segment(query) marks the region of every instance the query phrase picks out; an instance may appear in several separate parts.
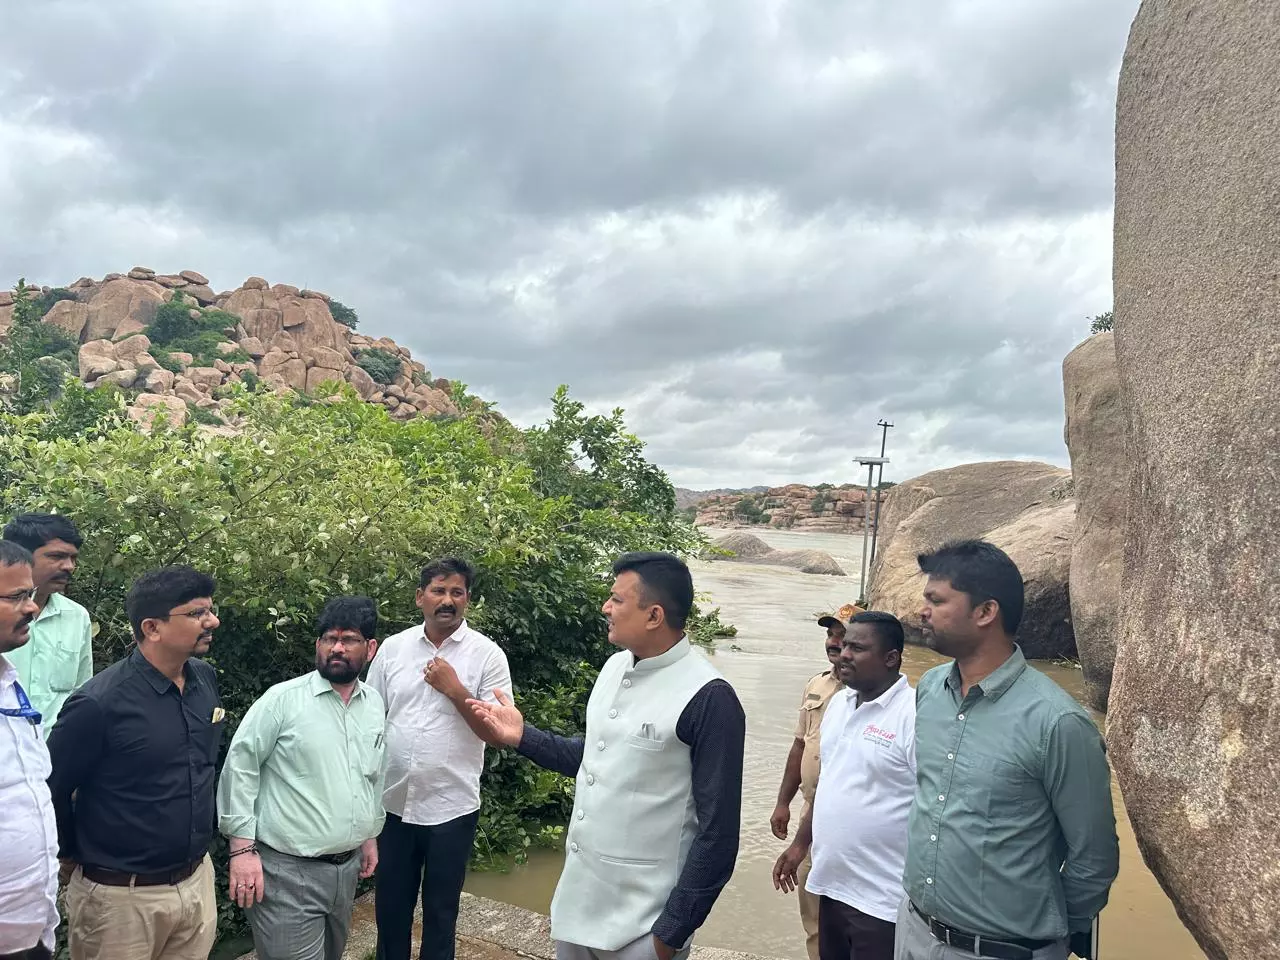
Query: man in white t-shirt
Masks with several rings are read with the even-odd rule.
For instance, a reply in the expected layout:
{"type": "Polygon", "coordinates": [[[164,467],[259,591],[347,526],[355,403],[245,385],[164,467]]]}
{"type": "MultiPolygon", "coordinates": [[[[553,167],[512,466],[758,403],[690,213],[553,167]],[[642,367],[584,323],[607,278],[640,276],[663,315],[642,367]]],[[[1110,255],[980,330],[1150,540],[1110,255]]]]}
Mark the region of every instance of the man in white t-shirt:
{"type": "Polygon", "coordinates": [[[908,818],[915,791],[915,695],[900,669],[904,640],[903,627],[892,614],[872,611],[856,615],[849,624],[836,670],[846,689],[833,696],[822,723],[820,745],[821,766],[812,812],[801,820],[794,843],[779,857],[773,872],[775,888],[788,892],[797,888],[797,869],[812,849],[812,867],[805,888],[819,898],[819,953],[821,960],[893,960],[896,915],[904,895],[902,880],[906,855],[908,818]]]}

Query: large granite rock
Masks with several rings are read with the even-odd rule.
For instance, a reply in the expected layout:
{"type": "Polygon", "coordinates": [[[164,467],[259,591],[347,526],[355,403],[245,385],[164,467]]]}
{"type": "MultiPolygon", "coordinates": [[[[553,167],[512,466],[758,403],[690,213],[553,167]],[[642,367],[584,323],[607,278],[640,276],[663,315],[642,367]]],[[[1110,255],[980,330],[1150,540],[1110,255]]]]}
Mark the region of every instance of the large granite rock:
{"type": "Polygon", "coordinates": [[[154,317],[157,309],[165,300],[168,293],[167,289],[151,281],[134,279],[117,279],[103,284],[89,301],[87,322],[81,336],[84,341],[108,339],[144,329],[154,317]]]}
{"type": "Polygon", "coordinates": [[[893,487],[884,503],[876,556],[869,578],[869,608],[890,611],[902,620],[909,642],[921,643],[920,620],[924,580],[918,569],[917,556],[952,539],[986,538],[1008,552],[1023,574],[1027,600],[1019,640],[1030,657],[1067,657],[1076,655],[1069,619],[1068,577],[1070,561],[1071,500],[1069,471],[1045,463],[1016,461],[972,463],[929,473],[893,487]]]}
{"type": "Polygon", "coordinates": [[[64,300],[56,303],[43,318],[44,322],[51,324],[61,329],[79,344],[89,320],[89,308],[87,304],[71,300],[64,300]]]}
{"type": "Polygon", "coordinates": [[[1125,498],[1127,494],[1129,456],[1125,441],[1125,420],[1120,401],[1113,332],[1104,332],[1091,337],[1066,356],[1063,366],[1066,418],[1065,439],[1070,453],[1075,492],[1076,512],[1070,575],[1071,616],[1088,699],[1093,708],[1106,711],[1115,655],[1124,539],[1125,498]]]}
{"type": "Polygon", "coordinates": [[[1139,848],[1201,947],[1213,959],[1250,960],[1280,956],[1280,610],[1276,602],[1280,563],[1280,200],[1275,147],[1280,140],[1280,14],[1265,0],[1144,0],[1130,35],[1118,89],[1114,280],[1117,360],[1132,460],[1118,647],[1108,720],[1108,743],[1139,848]]]}
{"type": "Polygon", "coordinates": [[[738,532],[723,535],[715,541],[713,545],[729,554],[725,559],[790,567],[809,574],[846,577],[845,571],[831,555],[814,549],[780,550],[771,547],[754,535],[738,532]]]}

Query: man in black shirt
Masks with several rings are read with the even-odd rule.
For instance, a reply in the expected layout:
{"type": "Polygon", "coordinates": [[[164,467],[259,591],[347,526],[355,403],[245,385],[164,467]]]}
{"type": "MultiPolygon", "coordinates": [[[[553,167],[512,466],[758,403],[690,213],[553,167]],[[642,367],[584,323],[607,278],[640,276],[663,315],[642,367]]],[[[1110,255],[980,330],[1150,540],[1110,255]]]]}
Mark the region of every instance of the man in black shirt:
{"type": "Polygon", "coordinates": [[[197,658],[207,653],[218,621],[212,599],[216,585],[211,577],[180,565],[149,572],[134,582],[125,604],[137,647],[126,657],[95,676],[67,701],[49,738],[53,772],[49,782],[57,819],[60,858],[72,874],[67,891],[69,946],[73,960],[206,960],[216,937],[216,911],[213,870],[207,851],[216,829],[215,774],[224,718],[213,668],[197,658]]]}

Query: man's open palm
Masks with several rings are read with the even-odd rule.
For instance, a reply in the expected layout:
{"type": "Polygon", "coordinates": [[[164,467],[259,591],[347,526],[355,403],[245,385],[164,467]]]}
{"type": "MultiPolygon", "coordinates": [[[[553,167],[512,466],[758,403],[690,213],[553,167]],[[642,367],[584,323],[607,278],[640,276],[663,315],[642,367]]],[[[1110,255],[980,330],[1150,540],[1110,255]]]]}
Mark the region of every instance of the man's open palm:
{"type": "Polygon", "coordinates": [[[524,723],[522,714],[507,694],[501,690],[495,690],[494,694],[499,703],[495,704],[470,698],[466,703],[476,716],[480,718],[491,735],[493,743],[513,747],[518,746],[523,735],[524,723]]]}

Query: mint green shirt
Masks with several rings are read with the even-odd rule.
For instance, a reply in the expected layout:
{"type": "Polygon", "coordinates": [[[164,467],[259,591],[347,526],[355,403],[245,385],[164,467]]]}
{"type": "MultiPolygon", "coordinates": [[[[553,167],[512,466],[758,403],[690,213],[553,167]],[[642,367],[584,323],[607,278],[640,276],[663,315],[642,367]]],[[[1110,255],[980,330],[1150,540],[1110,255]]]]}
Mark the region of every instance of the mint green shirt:
{"type": "Polygon", "coordinates": [[[385,708],[378,691],[359,682],[347,705],[327,680],[314,672],[270,687],[249,709],[231,741],[216,792],[220,832],[227,836],[257,840],[279,851],[304,858],[351,851],[380,833],[385,817],[381,799],[384,778],[385,708]]]}
{"type": "Polygon", "coordinates": [[[917,791],[910,814],[904,888],[919,911],[968,933],[996,939],[1059,939],[1087,929],[1106,903],[1120,863],[1108,765],[1103,740],[1090,716],[1056,683],[1029,665],[1018,647],[1004,664],[961,696],[961,678],[955,662],[930,669],[917,684],[916,739],[917,791]]]}
{"type": "Polygon", "coordinates": [[[43,728],[46,738],[67,699],[93,675],[92,628],[90,615],[84,607],[59,593],[53,593],[31,626],[28,642],[4,655],[18,672],[19,682],[36,710],[41,713],[43,728]]]}

